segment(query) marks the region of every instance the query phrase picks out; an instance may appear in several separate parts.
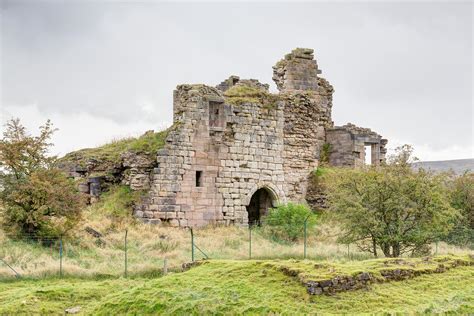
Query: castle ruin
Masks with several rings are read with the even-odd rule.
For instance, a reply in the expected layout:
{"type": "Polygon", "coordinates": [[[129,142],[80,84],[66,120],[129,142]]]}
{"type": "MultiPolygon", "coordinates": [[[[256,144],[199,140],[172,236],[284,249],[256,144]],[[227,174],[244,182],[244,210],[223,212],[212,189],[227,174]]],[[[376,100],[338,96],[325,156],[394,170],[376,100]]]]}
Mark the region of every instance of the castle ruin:
{"type": "Polygon", "coordinates": [[[133,190],[145,191],[146,195],[139,204],[134,207],[134,215],[148,223],[185,227],[201,226],[209,223],[247,225],[263,218],[270,207],[290,201],[299,203],[311,200],[307,197],[310,174],[321,164],[321,159],[333,166],[356,168],[363,165],[370,149],[371,164],[378,165],[384,161],[387,141],[371,130],[353,125],[335,126],[331,118],[333,87],[322,77],[312,49],[297,48],[288,54],[273,67],[273,78],[280,93],[275,94],[269,93],[269,86],[254,79],[242,79],[233,75],[215,87],[199,84],[185,84],[177,86],[173,94],[173,125],[168,129],[164,144],[159,150],[148,155],[131,152],[122,153],[119,162],[105,164],[94,158],[89,158],[84,164],[82,150],[67,155],[73,162],[72,166],[67,167],[72,177],[84,180],[79,187],[80,191],[90,196],[93,202],[99,197],[102,188],[107,182],[127,185],[133,190]]]}
{"type": "Polygon", "coordinates": [[[329,163],[334,166],[356,167],[364,164],[366,145],[371,147],[372,164],[378,164],[384,160],[386,140],[372,131],[349,124],[341,127],[335,127],[331,118],[333,88],[325,78],[319,77],[320,71],[311,49],[295,49],[273,67],[273,78],[279,91],[277,95],[268,92],[269,86],[253,79],[245,80],[233,75],[216,87],[199,84],[193,85],[179,85],[174,92],[174,124],[166,139],[166,145],[157,152],[157,165],[150,176],[150,191],[145,203],[135,209],[135,216],[150,222],[167,222],[173,226],[200,226],[208,223],[243,224],[260,220],[272,206],[289,201],[304,203],[308,184],[308,177],[318,166],[323,145],[330,144],[329,163]]]}

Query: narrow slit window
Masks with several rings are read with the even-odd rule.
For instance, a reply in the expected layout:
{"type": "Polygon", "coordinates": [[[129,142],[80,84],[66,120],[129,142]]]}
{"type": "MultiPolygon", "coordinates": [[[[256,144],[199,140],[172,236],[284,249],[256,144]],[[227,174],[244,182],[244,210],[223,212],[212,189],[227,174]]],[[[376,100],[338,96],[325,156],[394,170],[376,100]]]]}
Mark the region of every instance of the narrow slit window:
{"type": "Polygon", "coordinates": [[[196,171],[196,184],[195,182],[196,187],[202,187],[202,173],[204,172],[200,171],[196,171]]]}

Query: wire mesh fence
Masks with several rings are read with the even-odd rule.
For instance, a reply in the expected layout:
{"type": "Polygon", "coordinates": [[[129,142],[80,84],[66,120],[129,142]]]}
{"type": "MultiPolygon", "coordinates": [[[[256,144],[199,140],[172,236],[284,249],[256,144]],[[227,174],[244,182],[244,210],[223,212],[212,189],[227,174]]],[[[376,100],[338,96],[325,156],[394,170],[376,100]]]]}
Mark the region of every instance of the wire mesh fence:
{"type": "MultiPolygon", "coordinates": [[[[370,253],[362,252],[353,244],[337,244],[334,239],[325,238],[323,233],[315,227],[309,227],[305,221],[302,225],[274,225],[261,221],[245,227],[210,227],[195,229],[185,229],[142,226],[133,226],[123,229],[116,229],[100,233],[88,227],[81,235],[64,237],[52,237],[27,234],[11,237],[0,234],[0,278],[12,278],[58,276],[75,276],[116,277],[155,276],[176,270],[181,270],[183,263],[204,259],[246,260],[251,259],[316,259],[359,260],[373,258],[370,253]]],[[[439,251],[438,246],[433,246],[433,251],[439,251]]]]}

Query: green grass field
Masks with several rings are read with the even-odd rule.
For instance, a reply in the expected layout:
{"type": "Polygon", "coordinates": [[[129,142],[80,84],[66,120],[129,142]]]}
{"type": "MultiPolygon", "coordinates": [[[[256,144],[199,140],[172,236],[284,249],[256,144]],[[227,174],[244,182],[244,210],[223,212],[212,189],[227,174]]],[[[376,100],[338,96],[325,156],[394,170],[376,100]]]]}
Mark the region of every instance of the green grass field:
{"type": "MultiPolygon", "coordinates": [[[[223,261],[215,260],[193,268],[185,272],[169,274],[164,277],[152,279],[139,278],[129,279],[106,279],[100,280],[72,278],[63,279],[19,280],[0,283],[0,314],[63,314],[66,308],[79,306],[82,314],[99,314],[106,315],[129,314],[267,314],[348,313],[352,314],[369,313],[474,313],[474,266],[459,266],[443,273],[435,273],[425,274],[409,280],[372,284],[366,289],[343,292],[333,295],[310,296],[298,278],[289,276],[281,272],[280,265],[301,269],[302,264],[320,266],[321,262],[285,260],[279,261],[223,261]]],[[[352,274],[364,268],[364,262],[370,271],[379,263],[373,260],[341,263],[329,263],[331,271],[343,274],[352,274]]]]}

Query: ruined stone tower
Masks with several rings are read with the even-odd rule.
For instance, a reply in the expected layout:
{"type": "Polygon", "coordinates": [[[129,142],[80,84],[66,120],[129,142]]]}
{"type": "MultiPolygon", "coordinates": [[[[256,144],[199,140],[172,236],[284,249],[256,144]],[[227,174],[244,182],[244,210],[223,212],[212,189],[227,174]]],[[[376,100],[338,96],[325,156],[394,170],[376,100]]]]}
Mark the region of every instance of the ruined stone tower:
{"type": "MultiPolygon", "coordinates": [[[[167,222],[173,226],[195,226],[209,223],[244,224],[259,220],[272,205],[289,201],[304,202],[309,174],[317,167],[322,146],[327,142],[327,135],[332,135],[330,141],[351,147],[338,137],[338,129],[334,130],[331,115],[333,87],[324,79],[317,76],[321,73],[315,60],[312,49],[295,49],[273,67],[273,78],[279,90],[279,94],[269,94],[267,86],[253,79],[245,80],[233,75],[216,87],[201,85],[180,85],[174,92],[174,124],[166,140],[166,145],[157,154],[158,165],[153,171],[149,202],[137,209],[135,215],[151,221],[167,222]]],[[[334,160],[337,164],[341,158],[335,154],[334,160]]],[[[378,159],[383,159],[381,151],[378,159]]]]}
{"type": "Polygon", "coordinates": [[[264,217],[270,207],[287,201],[304,202],[307,194],[309,174],[318,167],[322,150],[329,147],[329,164],[336,166],[357,167],[364,164],[367,146],[371,148],[372,164],[378,164],[385,159],[385,140],[372,131],[349,124],[341,127],[335,127],[331,118],[333,87],[321,75],[312,49],[297,48],[288,54],[273,67],[273,78],[280,92],[276,94],[269,93],[269,86],[254,79],[241,79],[237,76],[231,76],[215,87],[199,84],[180,84],[174,92],[173,125],[168,131],[164,145],[156,154],[156,162],[126,156],[122,167],[131,166],[130,171],[119,178],[122,183],[129,184],[132,189],[148,190],[147,196],[134,210],[135,216],[151,223],[167,223],[172,226],[197,226],[214,223],[246,225],[264,217]],[[141,161],[147,162],[143,167],[141,161]]]}

